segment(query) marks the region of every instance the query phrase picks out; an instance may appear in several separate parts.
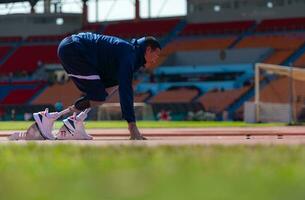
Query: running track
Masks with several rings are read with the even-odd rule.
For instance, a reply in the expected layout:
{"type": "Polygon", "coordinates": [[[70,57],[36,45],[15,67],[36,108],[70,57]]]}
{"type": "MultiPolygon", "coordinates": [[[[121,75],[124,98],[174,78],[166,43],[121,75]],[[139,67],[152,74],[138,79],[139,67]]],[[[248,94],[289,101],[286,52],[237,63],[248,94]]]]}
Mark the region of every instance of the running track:
{"type": "MultiPolygon", "coordinates": [[[[147,146],[170,145],[211,145],[215,144],[222,145],[233,145],[237,144],[254,145],[258,144],[269,145],[285,144],[292,145],[305,144],[305,127],[299,126],[291,127],[268,127],[246,128],[179,128],[171,129],[173,128],[151,129],[141,129],[141,132],[149,139],[146,141],[128,141],[128,133],[127,129],[91,129],[87,132],[93,136],[94,136],[94,140],[90,141],[36,141],[37,143],[46,144],[69,143],[80,145],[99,145],[103,146],[112,145],[142,145],[147,146]]],[[[26,144],[28,141],[9,141],[5,138],[15,131],[0,131],[0,144],[16,143],[21,144],[26,144]]]]}

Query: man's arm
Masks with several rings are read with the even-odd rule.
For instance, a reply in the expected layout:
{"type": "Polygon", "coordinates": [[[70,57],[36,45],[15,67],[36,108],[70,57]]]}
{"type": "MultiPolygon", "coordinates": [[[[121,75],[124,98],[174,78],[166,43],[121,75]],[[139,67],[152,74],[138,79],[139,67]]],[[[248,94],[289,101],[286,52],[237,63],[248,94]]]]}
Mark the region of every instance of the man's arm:
{"type": "Polygon", "coordinates": [[[123,117],[128,123],[128,129],[130,133],[130,139],[135,140],[141,140],[145,139],[141,134],[138,129],[136,123],[135,115],[134,110],[134,106],[133,89],[132,85],[133,75],[133,60],[131,57],[125,56],[121,61],[121,63],[119,67],[119,72],[118,76],[119,82],[119,89],[120,103],[123,117]]]}

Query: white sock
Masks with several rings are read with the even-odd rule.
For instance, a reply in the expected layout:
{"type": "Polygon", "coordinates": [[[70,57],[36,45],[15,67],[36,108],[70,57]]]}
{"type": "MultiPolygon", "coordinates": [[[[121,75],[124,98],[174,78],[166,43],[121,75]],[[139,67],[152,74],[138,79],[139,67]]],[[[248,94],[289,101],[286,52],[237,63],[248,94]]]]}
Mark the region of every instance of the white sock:
{"type": "Polygon", "coordinates": [[[77,115],[76,118],[77,121],[84,121],[87,117],[87,112],[83,111],[77,115]]]}

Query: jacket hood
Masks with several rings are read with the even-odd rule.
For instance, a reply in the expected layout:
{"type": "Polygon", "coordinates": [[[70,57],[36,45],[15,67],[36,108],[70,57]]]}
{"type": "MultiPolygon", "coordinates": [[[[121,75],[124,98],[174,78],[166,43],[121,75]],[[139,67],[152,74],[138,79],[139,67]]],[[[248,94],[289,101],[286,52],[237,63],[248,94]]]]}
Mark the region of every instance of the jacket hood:
{"type": "Polygon", "coordinates": [[[146,63],[145,56],[146,45],[145,42],[145,37],[141,37],[143,38],[136,39],[132,39],[131,43],[134,47],[136,55],[135,67],[134,71],[137,71],[140,67],[144,67],[146,63]]]}

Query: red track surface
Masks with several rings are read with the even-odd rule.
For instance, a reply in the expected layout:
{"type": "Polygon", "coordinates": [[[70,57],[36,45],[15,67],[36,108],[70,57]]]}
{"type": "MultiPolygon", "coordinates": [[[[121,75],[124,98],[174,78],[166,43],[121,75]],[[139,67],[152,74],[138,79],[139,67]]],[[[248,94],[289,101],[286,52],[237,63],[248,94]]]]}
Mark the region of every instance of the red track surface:
{"type": "MultiPolygon", "coordinates": [[[[144,141],[128,141],[128,133],[127,129],[94,129],[88,130],[88,133],[95,137],[93,141],[38,141],[38,143],[44,144],[67,143],[86,145],[100,145],[104,146],[111,145],[143,145],[147,146],[170,145],[209,145],[213,144],[228,145],[242,144],[249,145],[263,144],[263,145],[286,144],[290,145],[305,144],[305,127],[262,127],[258,128],[178,128],[174,129],[170,128],[156,129],[141,129],[141,132],[150,140],[144,141]]],[[[11,143],[5,137],[13,133],[15,131],[2,131],[0,134],[0,143],[11,143]]],[[[16,143],[24,144],[27,141],[17,141],[16,143]]]]}

